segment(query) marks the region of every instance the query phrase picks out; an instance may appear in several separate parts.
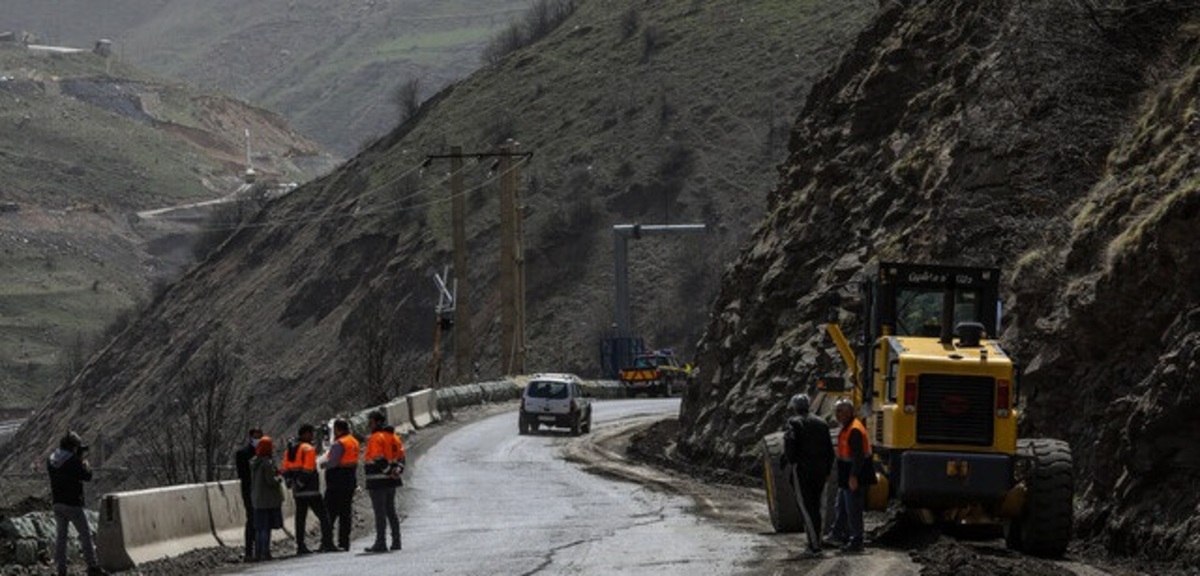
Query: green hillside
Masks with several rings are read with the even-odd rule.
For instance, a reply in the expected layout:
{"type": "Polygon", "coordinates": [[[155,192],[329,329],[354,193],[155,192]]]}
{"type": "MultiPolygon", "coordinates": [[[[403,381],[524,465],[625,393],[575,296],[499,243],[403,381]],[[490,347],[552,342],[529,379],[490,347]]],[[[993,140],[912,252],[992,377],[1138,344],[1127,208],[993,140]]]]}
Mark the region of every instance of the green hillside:
{"type": "MultiPolygon", "coordinates": [[[[192,394],[178,376],[194,369],[203,350],[229,354],[232,392],[240,411],[266,393],[280,409],[252,416],[276,431],[372,402],[358,355],[364,335],[386,333],[393,339],[388,365],[402,390],[429,383],[436,295],[431,275],[450,263],[448,162],[425,163],[426,156],[459,144],[469,153],[494,151],[508,141],[533,157],[520,166],[528,327],[527,371],[599,372],[599,344],[613,322],[613,224],[703,222],[710,228],[705,236],[636,240],[630,250],[634,329],[654,345],[676,347],[682,357],[691,357],[725,266],[762,216],[803,95],[870,16],[875,4],[826,0],[699,3],[684,0],[633,6],[581,1],[572,15],[540,41],[511,52],[429,101],[412,121],[375,143],[334,172],[268,205],[255,221],[165,293],[72,383],[44,403],[29,429],[55,430],[65,422],[131,439],[152,432],[148,422],[180,416],[185,407],[168,402],[192,394]],[[106,409],[86,414],[79,407],[102,396],[106,409]]],[[[498,310],[498,170],[489,159],[469,158],[465,165],[469,289],[459,290],[472,312],[457,319],[472,326],[481,378],[496,378],[502,371],[498,310]]],[[[474,377],[448,361],[443,365],[442,385],[474,377]]],[[[39,450],[40,438],[18,435],[13,444],[39,450]]],[[[113,484],[136,484],[138,480],[113,478],[113,484]]],[[[442,338],[448,358],[454,341],[442,338]]],[[[114,464],[129,456],[114,452],[114,464]]]]}
{"type": "Polygon", "coordinates": [[[0,5],[0,29],[29,30],[48,42],[88,47],[99,38],[112,38],[119,57],[188,83],[237,95],[285,114],[293,125],[339,153],[349,155],[395,126],[400,118],[394,100],[395,90],[408,79],[419,79],[424,97],[480,67],[480,53],[488,40],[531,5],[528,0],[465,0],[350,3],[327,0],[190,1],[178,0],[113,0],[101,4],[85,0],[68,0],[49,3],[39,0],[9,0],[0,5]]]}
{"type": "Polygon", "coordinates": [[[101,346],[104,329],[123,313],[150,298],[151,285],[174,278],[191,261],[196,224],[138,218],[137,211],[223,197],[240,187],[245,166],[244,131],[251,128],[256,169],[266,180],[303,181],[332,164],[316,145],[291,131],[279,117],[218,95],[200,93],[89,53],[65,54],[41,52],[10,43],[0,43],[0,183],[0,390],[0,408],[31,407],[80,368],[87,354],[101,346]]]}

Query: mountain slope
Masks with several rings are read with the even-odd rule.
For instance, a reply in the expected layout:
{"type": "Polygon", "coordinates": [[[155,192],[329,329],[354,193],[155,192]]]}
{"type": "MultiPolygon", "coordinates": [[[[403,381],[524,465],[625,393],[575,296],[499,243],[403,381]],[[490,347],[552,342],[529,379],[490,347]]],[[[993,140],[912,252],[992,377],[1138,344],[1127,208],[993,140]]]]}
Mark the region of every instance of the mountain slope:
{"type": "MultiPolygon", "coordinates": [[[[357,409],[367,402],[354,352],[362,334],[393,324],[401,355],[395,362],[405,388],[428,382],[435,294],[430,276],[451,261],[446,162],[421,168],[425,156],[458,144],[469,152],[490,151],[510,137],[534,157],[521,166],[528,290],[529,371],[570,370],[593,374],[598,368],[598,342],[612,323],[612,224],[707,221],[713,230],[701,239],[642,239],[631,250],[635,327],[654,343],[687,345],[698,337],[720,266],[758,218],[780,153],[781,133],[823,62],[831,62],[872,7],[831,1],[724,2],[679,1],[631,8],[589,1],[543,41],[512,54],[434,98],[413,121],[370,147],[337,171],[274,202],[208,260],[167,291],[71,384],[55,394],[16,440],[6,467],[43,448],[45,432],[75,426],[86,432],[133,439],[178,416],[193,392],[181,381],[216,347],[228,353],[238,404],[255,407],[241,416],[280,431],[336,410],[357,409]],[[98,401],[104,409],[86,412],[98,401]]],[[[466,170],[472,323],[483,377],[496,377],[499,367],[497,303],[497,178],[488,161],[468,161],[466,170]]],[[[113,446],[115,463],[131,457],[128,447],[113,446]]],[[[446,381],[465,377],[448,371],[446,381]]]]}
{"type": "Polygon", "coordinates": [[[1199,252],[1187,232],[1200,223],[1197,163],[1192,147],[1200,56],[1200,15],[1186,3],[1111,2],[1090,11],[1084,3],[927,1],[887,4],[836,68],[815,86],[792,133],[790,154],[768,208],[769,215],[722,282],[722,288],[698,358],[706,370],[704,382],[689,390],[682,409],[682,450],[694,459],[753,473],[755,440],[783,425],[786,398],[840,364],[824,340],[825,294],[840,290],[848,296],[862,266],[872,259],[1002,266],[1008,319],[1003,342],[1025,366],[1026,407],[1021,424],[1023,436],[1067,438],[1074,448],[1080,517],[1077,529],[1113,550],[1194,566],[1200,552],[1194,533],[1198,496],[1190,487],[1200,466],[1200,430],[1194,424],[1199,252]]]}
{"type": "Polygon", "coordinates": [[[408,79],[419,79],[424,97],[478,68],[486,42],[531,4],[526,0],[471,0],[360,2],[325,0],[260,0],[252,3],[227,0],[200,2],[177,0],[114,0],[101,5],[85,0],[71,0],[49,3],[38,0],[9,0],[0,7],[0,30],[7,25],[75,46],[91,46],[98,38],[111,38],[121,57],[154,71],[194,84],[239,96],[285,114],[293,126],[347,157],[397,124],[396,90],[408,79]]]}
{"type": "Polygon", "coordinates": [[[113,63],[91,53],[54,54],[30,50],[12,43],[0,43],[0,181],[0,198],[8,208],[0,214],[0,366],[0,408],[32,408],[82,366],[83,356],[95,348],[103,328],[145,296],[153,283],[174,277],[192,258],[190,247],[197,225],[137,218],[136,211],[226,196],[240,185],[240,175],[245,168],[244,129],[253,129],[254,160],[264,179],[289,180],[310,178],[312,171],[327,168],[331,160],[313,143],[293,132],[278,116],[217,95],[204,94],[113,63]]]}

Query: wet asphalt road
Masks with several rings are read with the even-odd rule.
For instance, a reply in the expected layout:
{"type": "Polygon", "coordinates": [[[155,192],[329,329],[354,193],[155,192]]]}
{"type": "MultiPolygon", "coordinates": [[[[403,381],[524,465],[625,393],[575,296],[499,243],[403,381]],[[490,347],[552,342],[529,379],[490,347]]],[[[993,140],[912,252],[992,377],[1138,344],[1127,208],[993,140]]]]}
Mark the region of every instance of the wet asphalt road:
{"type": "MultiPolygon", "coordinates": [[[[253,567],[244,574],[433,574],[456,575],[495,574],[732,574],[744,571],[753,553],[754,538],[750,534],[730,530],[690,513],[691,499],[587,473],[562,458],[562,449],[573,440],[564,430],[519,437],[515,410],[452,431],[430,449],[410,468],[400,500],[404,551],[370,555],[359,551],[373,542],[373,537],[355,541],[350,553],[323,554],[283,560],[253,567]]],[[[677,414],[679,399],[596,402],[594,406],[594,430],[601,431],[618,419],[650,414],[677,414]]]]}

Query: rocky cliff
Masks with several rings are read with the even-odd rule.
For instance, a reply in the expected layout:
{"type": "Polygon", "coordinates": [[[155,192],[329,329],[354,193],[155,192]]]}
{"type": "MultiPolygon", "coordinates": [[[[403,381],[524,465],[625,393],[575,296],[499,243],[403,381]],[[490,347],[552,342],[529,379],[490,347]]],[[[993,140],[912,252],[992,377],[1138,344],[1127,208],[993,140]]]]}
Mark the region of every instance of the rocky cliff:
{"type": "Polygon", "coordinates": [[[1200,334],[1200,254],[1189,234],[1200,222],[1196,151],[1200,18],[1185,2],[934,1],[888,2],[837,66],[813,88],[791,134],[790,155],[769,198],[768,214],[724,281],[699,354],[706,380],[688,392],[683,408],[682,448],[695,459],[750,471],[754,441],[783,424],[785,398],[837,364],[821,333],[825,293],[839,290],[850,296],[862,265],[873,259],[1002,266],[1008,316],[1002,339],[1026,367],[1022,435],[1066,438],[1074,446],[1079,502],[1078,531],[1118,552],[1194,561],[1200,556],[1198,495],[1191,487],[1200,471],[1197,378],[1200,334]]]}

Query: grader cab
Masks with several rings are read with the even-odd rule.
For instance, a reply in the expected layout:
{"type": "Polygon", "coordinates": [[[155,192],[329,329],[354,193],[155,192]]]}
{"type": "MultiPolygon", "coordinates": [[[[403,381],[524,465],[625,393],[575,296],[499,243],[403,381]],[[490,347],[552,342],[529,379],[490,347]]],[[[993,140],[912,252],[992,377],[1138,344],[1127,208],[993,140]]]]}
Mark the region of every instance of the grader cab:
{"type": "MultiPolygon", "coordinates": [[[[1073,516],[1073,474],[1070,447],[1062,440],[1017,438],[1019,372],[997,340],[1002,320],[998,269],[891,263],[880,263],[869,268],[861,288],[862,308],[858,319],[862,332],[856,349],[843,334],[839,321],[840,299],[832,296],[827,331],[846,363],[850,379],[845,394],[851,397],[869,431],[879,481],[868,496],[868,507],[881,509],[894,499],[923,517],[954,525],[1002,525],[1008,547],[1044,558],[1062,556],[1070,539],[1073,516]]],[[[780,532],[795,526],[788,523],[787,483],[779,482],[779,469],[765,467],[772,518],[780,532]]],[[[764,455],[779,449],[764,441],[764,455]]]]}

